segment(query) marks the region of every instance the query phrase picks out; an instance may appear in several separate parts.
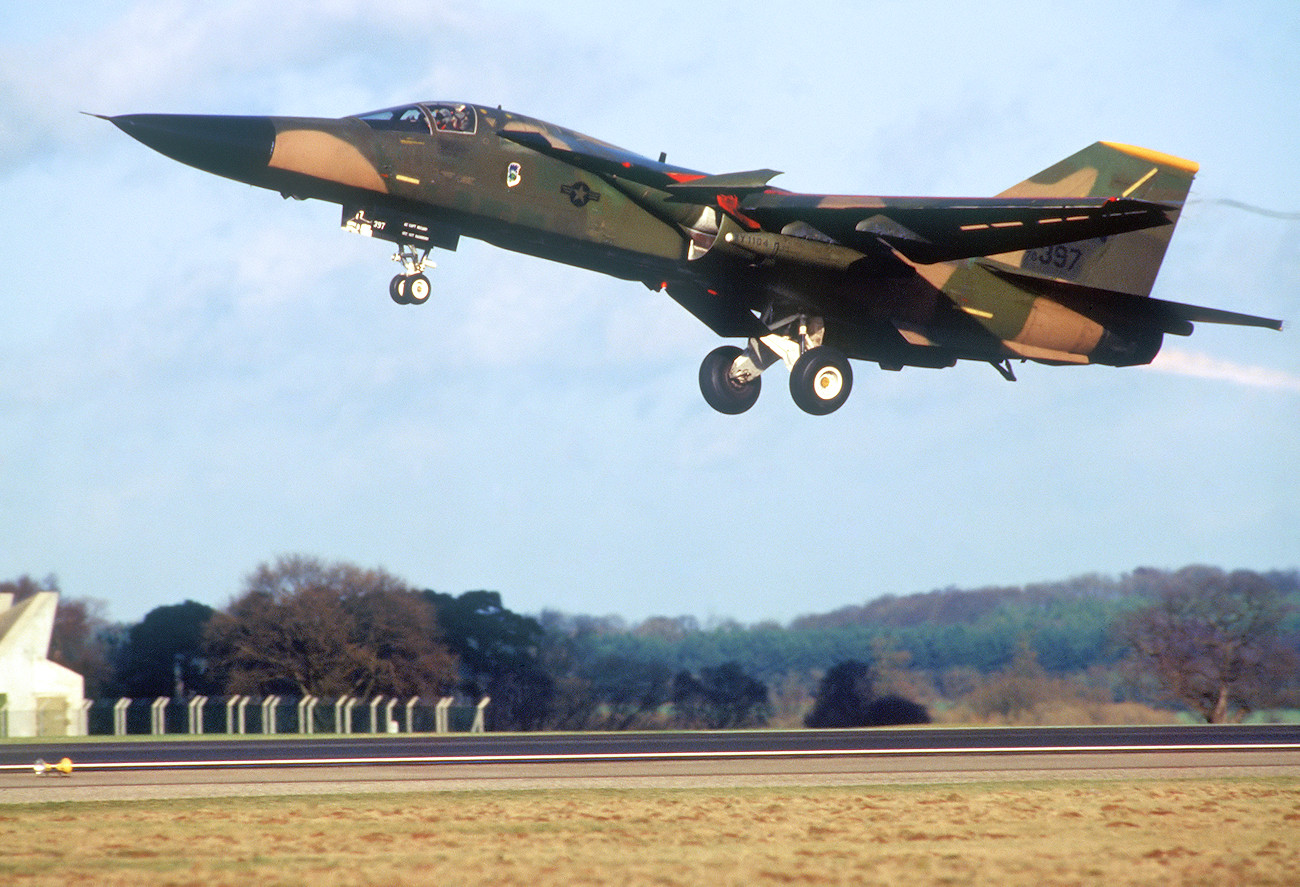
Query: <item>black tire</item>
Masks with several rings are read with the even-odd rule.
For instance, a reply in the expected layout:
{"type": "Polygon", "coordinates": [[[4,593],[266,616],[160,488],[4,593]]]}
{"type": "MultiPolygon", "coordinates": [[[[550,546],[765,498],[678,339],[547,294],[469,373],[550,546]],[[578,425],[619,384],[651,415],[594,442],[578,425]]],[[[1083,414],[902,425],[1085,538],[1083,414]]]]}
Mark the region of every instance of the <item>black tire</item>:
{"type": "Polygon", "coordinates": [[[836,349],[824,346],[806,351],[796,362],[790,373],[790,388],[792,397],[799,408],[813,415],[825,415],[835,411],[847,400],[852,388],[852,371],[847,357],[836,349]]]}
{"type": "Polygon", "coordinates": [[[735,415],[745,412],[755,404],[761,391],[761,375],[746,383],[740,383],[730,377],[729,371],[735,361],[743,352],[739,347],[727,345],[718,348],[708,354],[700,366],[699,377],[701,391],[707,403],[720,413],[735,415]]]}
{"type": "Polygon", "coordinates": [[[406,278],[405,294],[409,304],[420,305],[428,301],[431,293],[431,284],[428,277],[422,274],[417,274],[406,278]]]}
{"type": "Polygon", "coordinates": [[[400,305],[404,305],[410,303],[406,293],[406,285],[407,277],[403,275],[398,275],[391,279],[389,289],[390,295],[394,302],[400,305]]]}

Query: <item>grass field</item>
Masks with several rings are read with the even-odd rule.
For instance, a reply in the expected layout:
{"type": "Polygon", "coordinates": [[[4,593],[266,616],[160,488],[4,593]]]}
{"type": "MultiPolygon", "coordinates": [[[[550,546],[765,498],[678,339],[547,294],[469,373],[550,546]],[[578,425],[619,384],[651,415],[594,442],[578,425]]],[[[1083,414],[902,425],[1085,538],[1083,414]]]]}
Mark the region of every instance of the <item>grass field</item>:
{"type": "Polygon", "coordinates": [[[1269,779],[1022,783],[911,787],[647,790],[561,790],[30,804],[0,807],[0,883],[8,885],[152,885],[519,884],[531,885],[608,884],[702,885],[813,884],[1181,885],[1300,884],[1300,778],[1269,779]]]}

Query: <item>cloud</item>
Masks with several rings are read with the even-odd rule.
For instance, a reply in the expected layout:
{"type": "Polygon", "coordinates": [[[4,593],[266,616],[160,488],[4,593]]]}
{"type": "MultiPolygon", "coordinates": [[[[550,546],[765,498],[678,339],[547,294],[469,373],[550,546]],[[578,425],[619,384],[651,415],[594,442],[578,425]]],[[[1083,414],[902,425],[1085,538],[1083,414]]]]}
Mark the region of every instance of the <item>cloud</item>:
{"type": "Polygon", "coordinates": [[[1280,370],[1265,367],[1244,365],[1226,361],[1201,353],[1166,348],[1162,350],[1149,367],[1153,370],[1171,374],[1230,382],[1239,385],[1288,392],[1300,392],[1300,376],[1280,370]]]}

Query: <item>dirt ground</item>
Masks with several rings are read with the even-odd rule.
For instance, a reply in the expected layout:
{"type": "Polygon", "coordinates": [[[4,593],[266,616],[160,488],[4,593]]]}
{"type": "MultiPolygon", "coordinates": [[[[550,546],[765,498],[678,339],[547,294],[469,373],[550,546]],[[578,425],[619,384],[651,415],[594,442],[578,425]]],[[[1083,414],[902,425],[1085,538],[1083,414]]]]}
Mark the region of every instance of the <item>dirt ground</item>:
{"type": "Polygon", "coordinates": [[[1296,884],[1300,865],[1300,778],[830,788],[530,791],[35,804],[0,807],[0,883],[20,885],[346,884],[652,884],[663,885],[848,884],[1151,885],[1296,884]]]}

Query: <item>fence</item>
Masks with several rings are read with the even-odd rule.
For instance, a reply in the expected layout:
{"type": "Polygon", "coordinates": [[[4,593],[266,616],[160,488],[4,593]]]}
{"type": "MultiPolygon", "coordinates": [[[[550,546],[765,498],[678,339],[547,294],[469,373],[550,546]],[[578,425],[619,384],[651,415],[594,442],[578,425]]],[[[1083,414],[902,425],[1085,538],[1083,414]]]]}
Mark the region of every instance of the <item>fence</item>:
{"type": "Polygon", "coordinates": [[[491,699],[484,697],[476,704],[460,704],[453,696],[427,702],[417,696],[407,699],[379,696],[364,699],[350,696],[328,700],[313,696],[294,698],[275,695],[260,697],[238,695],[224,698],[201,696],[179,698],[86,700],[55,725],[43,728],[34,721],[35,732],[19,726],[34,720],[29,713],[12,711],[0,701],[0,736],[101,735],[313,734],[485,732],[485,711],[491,699]]]}

